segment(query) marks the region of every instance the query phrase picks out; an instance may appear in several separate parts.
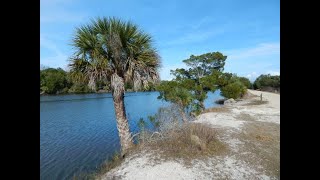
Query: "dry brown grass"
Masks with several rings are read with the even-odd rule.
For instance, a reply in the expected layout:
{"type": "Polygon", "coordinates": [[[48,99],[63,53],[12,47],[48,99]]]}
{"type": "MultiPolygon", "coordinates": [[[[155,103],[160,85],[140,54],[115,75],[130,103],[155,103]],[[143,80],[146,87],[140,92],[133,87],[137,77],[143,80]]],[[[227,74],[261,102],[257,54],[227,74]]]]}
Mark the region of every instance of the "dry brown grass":
{"type": "Polygon", "coordinates": [[[272,141],[273,140],[270,136],[262,135],[256,135],[255,138],[260,141],[272,141]]]}
{"type": "Polygon", "coordinates": [[[253,94],[248,91],[243,95],[242,99],[250,99],[254,97],[260,97],[258,96],[253,94]]]}
{"type": "Polygon", "coordinates": [[[261,105],[266,104],[269,102],[267,101],[253,100],[254,101],[250,101],[249,103],[244,104],[244,106],[247,106],[250,105],[248,106],[253,105],[261,105]]]}
{"type": "Polygon", "coordinates": [[[226,147],[223,143],[218,140],[216,136],[216,132],[213,129],[202,124],[194,123],[189,123],[185,125],[178,129],[172,130],[165,135],[165,138],[160,139],[152,143],[144,144],[145,148],[150,148],[150,149],[159,151],[161,156],[166,159],[171,158],[183,158],[184,160],[193,159],[196,157],[204,157],[210,155],[216,155],[224,151],[226,147]],[[199,138],[199,143],[195,143],[192,139],[192,135],[199,138]]]}
{"type": "Polygon", "coordinates": [[[215,112],[230,112],[230,110],[228,108],[224,107],[215,107],[213,108],[209,108],[204,110],[202,113],[215,112]]]}
{"type": "Polygon", "coordinates": [[[250,152],[250,156],[241,153],[237,153],[236,156],[240,159],[245,161],[253,165],[259,165],[264,167],[265,174],[272,177],[276,177],[277,180],[280,175],[280,126],[276,124],[272,123],[262,122],[250,122],[245,124],[242,132],[240,133],[233,134],[234,138],[240,139],[244,144],[239,151],[242,152],[250,152]]]}
{"type": "Polygon", "coordinates": [[[241,113],[237,115],[236,118],[237,120],[248,121],[253,121],[257,119],[249,114],[243,113],[241,113]]]}

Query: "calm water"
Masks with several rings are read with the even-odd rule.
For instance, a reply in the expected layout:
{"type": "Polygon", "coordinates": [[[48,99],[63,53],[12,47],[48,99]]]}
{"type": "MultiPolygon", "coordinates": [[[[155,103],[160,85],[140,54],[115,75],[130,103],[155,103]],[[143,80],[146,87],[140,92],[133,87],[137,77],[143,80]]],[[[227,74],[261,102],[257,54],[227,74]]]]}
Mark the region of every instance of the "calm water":
{"type": "MultiPolygon", "coordinates": [[[[81,172],[91,172],[97,169],[103,161],[110,157],[116,151],[120,149],[118,133],[116,127],[114,108],[111,94],[108,93],[104,94],[67,95],[53,96],[40,96],[40,177],[42,180],[61,179],[70,179],[81,172]]],[[[135,93],[126,93],[125,98],[125,104],[131,131],[138,132],[137,122],[141,117],[145,119],[150,115],[154,115],[160,107],[165,107],[170,104],[157,99],[159,92],[139,92],[135,93]]],[[[212,107],[217,106],[213,101],[222,97],[217,90],[214,94],[208,94],[208,98],[205,102],[205,107],[212,107]]]]}

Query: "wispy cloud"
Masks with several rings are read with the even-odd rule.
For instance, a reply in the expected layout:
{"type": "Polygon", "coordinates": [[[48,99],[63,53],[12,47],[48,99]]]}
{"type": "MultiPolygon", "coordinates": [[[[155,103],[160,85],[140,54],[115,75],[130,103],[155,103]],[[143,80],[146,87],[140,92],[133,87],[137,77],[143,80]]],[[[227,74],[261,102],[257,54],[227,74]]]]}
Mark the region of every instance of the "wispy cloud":
{"type": "Polygon", "coordinates": [[[61,54],[61,52],[58,48],[56,44],[47,38],[44,34],[40,34],[40,47],[42,47],[54,52],[54,53],[59,54],[61,54]]]}
{"type": "Polygon", "coordinates": [[[167,41],[167,45],[175,45],[184,44],[193,43],[202,42],[214,36],[221,34],[225,32],[225,30],[221,28],[217,29],[204,31],[196,31],[189,33],[186,34],[178,38],[168,42],[167,41]]]}
{"type": "Polygon", "coordinates": [[[205,17],[198,21],[194,22],[194,24],[190,24],[190,27],[193,29],[198,29],[204,26],[205,25],[209,24],[215,21],[214,20],[214,19],[210,17],[206,16],[205,17]]]}
{"type": "Polygon", "coordinates": [[[266,76],[266,74],[275,75],[280,75],[280,71],[274,70],[270,70],[272,71],[265,71],[257,73],[258,72],[253,72],[249,73],[246,75],[244,76],[246,77],[252,82],[254,82],[256,78],[260,76],[261,74],[265,74],[266,76]]]}
{"type": "Polygon", "coordinates": [[[266,74],[275,75],[280,75],[280,71],[267,71],[266,74]]]}
{"type": "Polygon", "coordinates": [[[234,73],[235,71],[238,75],[248,77],[252,81],[262,74],[277,74],[280,69],[279,63],[280,59],[280,42],[273,42],[271,43],[261,43],[255,46],[246,48],[236,49],[227,50],[222,52],[228,56],[225,68],[225,71],[234,73]]]}
{"type": "Polygon", "coordinates": [[[61,51],[56,44],[44,35],[42,34],[40,34],[40,47],[46,49],[52,53],[52,55],[51,56],[45,55],[40,53],[40,63],[50,67],[55,67],[53,68],[62,67],[66,68],[67,60],[68,56],[61,51]]]}
{"type": "Polygon", "coordinates": [[[233,50],[225,51],[228,56],[228,59],[233,60],[240,59],[257,56],[262,56],[279,54],[280,52],[280,43],[276,42],[278,43],[262,43],[255,47],[243,49],[233,50]]]}
{"type": "MultiPolygon", "coordinates": [[[[227,30],[230,25],[230,23],[219,24],[218,28],[212,23],[216,21],[212,17],[206,16],[201,19],[197,21],[191,21],[181,26],[179,26],[175,27],[173,33],[180,35],[175,37],[171,37],[169,41],[165,42],[166,45],[175,45],[188,44],[202,42],[208,39],[218,35],[222,34],[227,31],[227,30]],[[181,34],[180,36],[181,32],[185,32],[182,35],[181,34]]],[[[172,27],[169,28],[172,30],[172,27]]]]}

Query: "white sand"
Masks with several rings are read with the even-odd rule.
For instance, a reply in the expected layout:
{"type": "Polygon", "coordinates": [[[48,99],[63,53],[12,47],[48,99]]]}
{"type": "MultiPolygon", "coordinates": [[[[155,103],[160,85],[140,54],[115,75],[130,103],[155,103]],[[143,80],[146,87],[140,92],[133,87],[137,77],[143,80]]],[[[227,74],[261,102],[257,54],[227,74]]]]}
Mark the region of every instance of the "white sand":
{"type": "MultiPolygon", "coordinates": [[[[251,93],[255,95],[260,96],[260,94],[262,94],[263,100],[267,100],[269,103],[270,107],[273,107],[279,110],[280,110],[280,94],[271,93],[269,92],[265,92],[253,90],[247,90],[251,93]]],[[[258,97],[257,99],[259,99],[258,97]]]]}
{"type": "Polygon", "coordinates": [[[266,175],[257,171],[251,167],[246,163],[242,161],[237,160],[233,157],[215,157],[209,158],[206,162],[201,160],[194,160],[191,167],[185,167],[182,162],[169,161],[157,162],[160,164],[156,164],[150,154],[144,154],[144,155],[130,160],[126,160],[121,166],[114,169],[101,178],[104,179],[112,179],[135,180],[145,179],[146,180],[193,180],[197,179],[201,180],[222,179],[262,179],[269,180],[270,178],[266,175]]]}
{"type": "MultiPolygon", "coordinates": [[[[159,161],[154,159],[157,155],[156,153],[146,152],[142,152],[132,157],[128,157],[120,166],[110,171],[101,178],[104,179],[145,179],[147,180],[152,179],[156,180],[167,179],[178,180],[183,179],[187,180],[190,179],[277,179],[280,177],[270,177],[265,174],[263,167],[247,163],[235,156],[239,154],[251,156],[251,152],[240,152],[238,149],[246,144],[230,135],[234,132],[241,132],[241,129],[245,123],[257,121],[272,123],[280,125],[280,95],[272,93],[249,90],[250,93],[259,96],[262,92],[263,100],[268,100],[268,104],[258,105],[245,105],[250,100],[244,100],[229,106],[230,112],[212,112],[200,115],[194,123],[205,123],[215,128],[222,129],[224,133],[219,139],[227,144],[231,150],[231,155],[210,157],[206,160],[195,159],[190,167],[186,167],[182,162],[176,161],[168,161],[163,160],[159,161]],[[240,116],[244,114],[247,116],[240,116]],[[249,119],[245,117],[250,117],[249,119]]],[[[260,97],[254,97],[254,99],[260,99],[260,97]]]]}

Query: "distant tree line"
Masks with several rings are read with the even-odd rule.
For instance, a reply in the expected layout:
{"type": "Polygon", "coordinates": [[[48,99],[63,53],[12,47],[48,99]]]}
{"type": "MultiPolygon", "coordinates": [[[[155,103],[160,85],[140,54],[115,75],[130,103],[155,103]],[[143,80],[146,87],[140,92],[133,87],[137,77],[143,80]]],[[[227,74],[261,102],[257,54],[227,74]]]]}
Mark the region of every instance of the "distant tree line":
{"type": "MultiPolygon", "coordinates": [[[[73,93],[77,94],[84,93],[106,92],[110,92],[110,88],[108,82],[100,80],[96,81],[95,83],[95,87],[94,89],[90,88],[87,81],[81,81],[73,74],[64,70],[61,68],[56,68],[42,67],[40,70],[40,93],[43,94],[60,94],[73,93]]],[[[139,90],[141,91],[154,91],[156,86],[150,83],[146,88],[142,89],[139,90]]],[[[125,90],[128,91],[133,91],[133,84],[126,81],[125,86],[125,90]]]]}
{"type": "Polygon", "coordinates": [[[270,91],[274,92],[275,91],[280,92],[280,75],[275,75],[265,74],[267,75],[262,74],[254,81],[253,86],[254,89],[259,89],[265,91],[270,91]]]}

